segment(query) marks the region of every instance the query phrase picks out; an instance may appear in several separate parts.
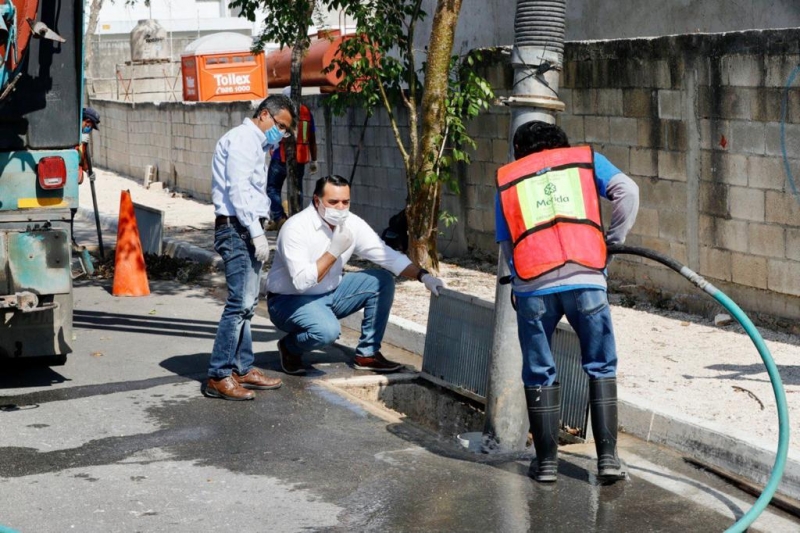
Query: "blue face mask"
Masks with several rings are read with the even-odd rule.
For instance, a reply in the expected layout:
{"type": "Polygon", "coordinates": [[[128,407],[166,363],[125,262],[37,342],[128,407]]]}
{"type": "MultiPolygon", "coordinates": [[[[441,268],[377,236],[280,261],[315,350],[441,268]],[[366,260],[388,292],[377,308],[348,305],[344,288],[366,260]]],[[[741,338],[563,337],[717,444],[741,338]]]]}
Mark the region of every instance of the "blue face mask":
{"type": "Polygon", "coordinates": [[[274,126],[265,132],[266,140],[266,145],[277,145],[283,138],[283,134],[275,124],[274,126]]]}
{"type": "Polygon", "coordinates": [[[87,134],[91,133],[92,127],[90,126],[84,126],[82,130],[82,133],[87,134]]]}

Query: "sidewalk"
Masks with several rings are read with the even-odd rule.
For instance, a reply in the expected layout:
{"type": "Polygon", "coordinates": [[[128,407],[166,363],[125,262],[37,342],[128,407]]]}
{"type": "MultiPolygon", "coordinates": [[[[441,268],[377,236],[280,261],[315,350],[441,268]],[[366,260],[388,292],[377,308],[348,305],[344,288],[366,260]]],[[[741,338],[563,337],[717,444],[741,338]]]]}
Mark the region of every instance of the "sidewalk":
{"type": "MultiPolygon", "coordinates": [[[[751,418],[742,415],[745,409],[739,409],[735,417],[723,410],[715,416],[710,408],[712,422],[683,413],[678,404],[680,390],[673,390],[677,381],[691,379],[693,392],[710,405],[723,402],[719,399],[720,381],[703,375],[687,375],[687,368],[677,365],[652,369],[653,375],[620,374],[620,423],[625,431],[648,441],[663,444],[712,464],[724,465],[725,469],[761,484],[765,483],[773,463],[777,439],[770,432],[768,438],[756,438],[756,434],[729,428],[733,426],[751,428],[763,425],[762,418],[777,419],[774,409],[774,400],[762,395],[766,409],[751,418]],[[644,387],[650,391],[658,387],[662,401],[648,401],[641,393],[644,387]]],[[[133,202],[165,211],[165,254],[219,265],[219,258],[213,250],[213,206],[187,198],[175,197],[160,189],[147,190],[134,181],[111,172],[97,169],[96,189],[105,246],[110,249],[115,236],[121,190],[130,190],[133,202]]],[[[425,334],[424,324],[418,324],[393,315],[387,330],[386,342],[421,355],[425,334]]],[[[691,355],[687,351],[706,349],[696,345],[680,346],[681,329],[671,331],[654,317],[650,320],[646,313],[631,308],[619,311],[627,316],[637,315],[638,323],[644,321],[652,326],[653,333],[647,333],[649,343],[656,347],[669,337],[681,356],[691,355]]],[[[91,247],[97,241],[89,180],[81,184],[79,217],[84,220],[76,228],[77,242],[91,247]]],[[[800,500],[800,453],[793,443],[780,492],[800,500]]],[[[755,390],[753,378],[761,369],[744,372],[739,364],[726,369],[726,374],[736,374],[724,384],[739,383],[745,391],[755,390]]],[[[790,400],[795,400],[794,392],[800,392],[797,381],[784,378],[790,400]]],[[[790,347],[792,362],[800,361],[800,347],[790,347]]],[[[351,317],[343,323],[350,328],[358,328],[358,317],[351,317]]],[[[273,245],[277,234],[270,232],[268,237],[273,245]]],[[[790,403],[790,418],[797,416],[790,403]]],[[[784,364],[784,368],[799,368],[784,364]]]]}

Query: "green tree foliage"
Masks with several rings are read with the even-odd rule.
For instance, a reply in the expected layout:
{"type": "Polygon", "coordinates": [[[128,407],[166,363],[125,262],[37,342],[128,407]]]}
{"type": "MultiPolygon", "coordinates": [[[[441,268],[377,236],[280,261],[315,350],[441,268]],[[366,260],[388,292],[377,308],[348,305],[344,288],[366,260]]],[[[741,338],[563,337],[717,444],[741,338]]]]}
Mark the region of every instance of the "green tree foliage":
{"type": "MultiPolygon", "coordinates": [[[[334,114],[345,114],[350,107],[363,107],[370,116],[379,107],[386,111],[404,164],[408,191],[406,210],[409,228],[409,256],[418,264],[434,271],[438,270],[437,238],[439,222],[452,223],[455,217],[439,211],[443,184],[458,194],[458,183],[452,171],[458,163],[469,164],[469,150],[475,143],[467,134],[466,123],[489,105],[494,93],[488,83],[474,72],[480,53],[472,53],[463,57],[453,54],[453,42],[462,0],[437,0],[427,47],[422,51],[413,49],[418,22],[428,15],[422,10],[422,0],[318,0],[316,8],[341,10],[356,23],[358,37],[345,40],[330,69],[340,78],[339,90],[328,99],[334,114]]],[[[277,42],[284,46],[296,41],[299,29],[307,31],[314,6],[311,0],[234,0],[230,6],[241,8],[244,16],[254,21],[257,9],[266,8],[271,14],[256,47],[268,42],[277,42]]]]}
{"type": "Polygon", "coordinates": [[[413,48],[417,23],[425,17],[421,0],[377,0],[366,2],[332,0],[331,7],[344,9],[357,23],[357,34],[364,37],[346,40],[341,47],[341,55],[331,68],[341,77],[340,88],[345,89],[331,96],[332,108],[340,113],[354,104],[362,106],[371,114],[379,105],[386,110],[405,166],[408,193],[406,210],[409,229],[409,255],[417,264],[438,271],[437,239],[439,222],[453,223],[452,215],[440,212],[442,184],[459,193],[453,170],[457,163],[469,163],[469,149],[475,146],[466,129],[466,123],[489,105],[494,93],[488,83],[475,72],[476,61],[481,60],[478,52],[462,57],[453,54],[453,41],[461,5],[461,0],[438,0],[424,61],[418,66],[418,51],[413,48]],[[404,108],[402,116],[395,111],[404,108]]]}

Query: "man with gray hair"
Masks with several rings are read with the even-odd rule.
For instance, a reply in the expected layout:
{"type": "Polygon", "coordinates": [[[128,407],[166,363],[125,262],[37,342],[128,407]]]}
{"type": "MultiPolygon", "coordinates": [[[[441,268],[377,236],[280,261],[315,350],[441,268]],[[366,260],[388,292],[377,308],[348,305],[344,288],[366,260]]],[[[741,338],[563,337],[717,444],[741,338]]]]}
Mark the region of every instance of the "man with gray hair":
{"type": "Polygon", "coordinates": [[[257,108],[252,118],[245,118],[242,124],[227,132],[217,143],[212,162],[212,198],[215,208],[215,249],[224,261],[228,295],[218,328],[210,360],[207,383],[204,392],[206,396],[231,400],[253,400],[254,394],[251,389],[265,390],[280,388],[282,380],[268,377],[253,366],[254,357],[250,324],[257,302],[262,265],[269,258],[269,245],[263,228],[269,217],[270,201],[266,194],[266,156],[269,149],[276,146],[285,137],[291,136],[295,118],[291,99],[281,95],[268,96],[257,108]]]}

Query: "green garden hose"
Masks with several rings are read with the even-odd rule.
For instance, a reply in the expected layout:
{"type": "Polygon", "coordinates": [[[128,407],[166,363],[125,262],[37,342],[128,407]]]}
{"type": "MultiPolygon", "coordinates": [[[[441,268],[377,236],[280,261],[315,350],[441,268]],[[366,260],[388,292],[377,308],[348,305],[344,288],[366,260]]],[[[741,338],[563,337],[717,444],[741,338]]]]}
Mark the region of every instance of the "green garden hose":
{"type": "Polygon", "coordinates": [[[784,390],[777,367],[762,337],[752,322],[735,302],[720,290],[693,271],[672,258],[648,249],[621,245],[610,245],[607,250],[609,255],[625,254],[641,256],[660,263],[676,271],[712,297],[731,313],[747,333],[760,354],[768,373],[776,400],[779,423],[779,436],[776,457],[770,478],[763,491],[750,510],[729,528],[726,533],[744,533],[769,504],[777,489],[785,468],[789,445],[789,435],[790,429],[787,404],[784,390]]]}

